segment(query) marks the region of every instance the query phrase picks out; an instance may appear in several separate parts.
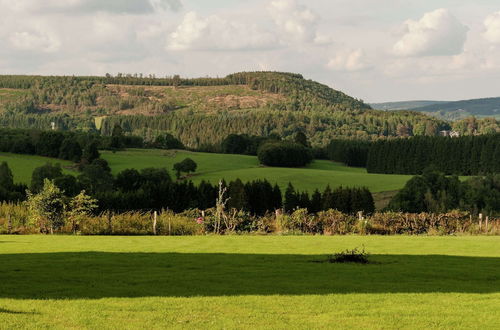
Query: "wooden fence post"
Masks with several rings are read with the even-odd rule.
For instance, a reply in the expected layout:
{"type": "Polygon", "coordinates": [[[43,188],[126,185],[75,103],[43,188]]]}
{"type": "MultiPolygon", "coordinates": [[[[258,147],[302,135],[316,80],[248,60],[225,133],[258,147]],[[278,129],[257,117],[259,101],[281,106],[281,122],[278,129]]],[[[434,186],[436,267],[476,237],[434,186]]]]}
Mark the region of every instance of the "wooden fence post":
{"type": "Polygon", "coordinates": [[[363,211],[359,211],[358,213],[358,217],[359,221],[363,220],[363,211]]]}
{"type": "Polygon", "coordinates": [[[485,224],[486,232],[488,232],[488,230],[489,224],[488,226],[489,220],[489,216],[486,216],[485,220],[485,224]]]}
{"type": "Polygon", "coordinates": [[[7,213],[8,227],[8,234],[11,234],[12,230],[12,222],[10,212],[8,215],[7,213]]]}
{"type": "Polygon", "coordinates": [[[481,232],[482,228],[482,213],[479,213],[479,229],[481,232]]]}
{"type": "Polygon", "coordinates": [[[154,211],[153,222],[153,234],[155,235],[157,234],[156,230],[157,222],[157,211],[154,211]]]}

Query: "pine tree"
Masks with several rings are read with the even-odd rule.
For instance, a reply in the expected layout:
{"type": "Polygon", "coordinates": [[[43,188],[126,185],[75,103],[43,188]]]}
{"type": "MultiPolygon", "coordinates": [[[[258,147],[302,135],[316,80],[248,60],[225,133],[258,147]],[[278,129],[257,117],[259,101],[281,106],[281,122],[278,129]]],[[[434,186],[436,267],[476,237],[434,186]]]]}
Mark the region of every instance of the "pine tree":
{"type": "Polygon", "coordinates": [[[310,212],[315,213],[316,213],[322,210],[323,209],[322,204],[322,198],[321,194],[318,189],[315,189],[311,198],[310,208],[310,212]]]}
{"type": "Polygon", "coordinates": [[[322,197],[322,203],[321,210],[325,210],[334,209],[336,208],[336,201],[331,189],[329,185],[328,184],[324,191],[322,197]]]}
{"type": "Polygon", "coordinates": [[[0,188],[2,188],[8,191],[11,190],[14,185],[13,176],[12,172],[9,167],[7,163],[8,162],[2,162],[0,165],[0,188]]]}
{"type": "Polygon", "coordinates": [[[290,212],[297,208],[299,203],[299,199],[298,198],[295,190],[292,184],[290,183],[289,183],[285,192],[285,198],[283,207],[284,207],[285,212],[290,212]]]}
{"type": "Polygon", "coordinates": [[[244,185],[240,179],[230,182],[228,189],[228,198],[229,196],[228,206],[230,209],[243,210],[247,210],[247,198],[244,185]]]}

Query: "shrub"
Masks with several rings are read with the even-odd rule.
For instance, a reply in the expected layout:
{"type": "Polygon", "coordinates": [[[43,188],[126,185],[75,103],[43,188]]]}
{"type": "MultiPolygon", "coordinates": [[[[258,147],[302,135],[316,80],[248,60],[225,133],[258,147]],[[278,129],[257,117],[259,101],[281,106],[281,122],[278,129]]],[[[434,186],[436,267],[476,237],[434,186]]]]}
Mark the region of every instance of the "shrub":
{"type": "Polygon", "coordinates": [[[171,211],[167,211],[161,213],[158,218],[157,230],[157,234],[162,235],[178,236],[187,235],[198,235],[203,233],[203,222],[198,219],[200,217],[191,217],[183,215],[176,215],[171,211]]]}
{"type": "Polygon", "coordinates": [[[307,165],[313,160],[312,151],[308,148],[300,144],[291,142],[281,141],[283,142],[273,142],[267,143],[259,147],[257,154],[259,161],[264,165],[271,166],[294,167],[301,167],[307,165]]]}
{"type": "Polygon", "coordinates": [[[180,178],[182,172],[187,173],[195,172],[197,168],[197,164],[190,158],[186,158],[182,161],[174,164],[173,168],[176,173],[177,178],[180,178]]]}
{"type": "Polygon", "coordinates": [[[355,222],[354,218],[337,210],[329,209],[330,210],[319,212],[318,217],[322,224],[323,230],[323,234],[329,235],[340,234],[346,234],[352,232],[352,228],[355,222]]]}
{"type": "Polygon", "coordinates": [[[331,263],[354,263],[365,264],[369,263],[368,255],[365,251],[364,246],[363,249],[355,248],[351,250],[348,249],[344,251],[329,256],[328,261],[331,263]]]}
{"type": "Polygon", "coordinates": [[[42,190],[37,194],[28,193],[28,199],[26,203],[28,207],[30,220],[40,227],[41,232],[48,232],[52,233],[63,226],[65,221],[64,214],[65,205],[63,192],[58,187],[54,185],[53,181],[46,179],[45,178],[42,190]]]}

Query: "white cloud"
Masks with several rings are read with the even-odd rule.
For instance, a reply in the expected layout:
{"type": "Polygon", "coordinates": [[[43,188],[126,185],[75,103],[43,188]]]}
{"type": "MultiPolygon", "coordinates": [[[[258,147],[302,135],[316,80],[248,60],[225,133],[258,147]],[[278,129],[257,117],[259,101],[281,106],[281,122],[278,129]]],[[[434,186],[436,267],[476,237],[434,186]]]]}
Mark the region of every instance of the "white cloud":
{"type": "Polygon", "coordinates": [[[439,82],[448,81],[473,75],[479,75],[483,73],[488,72],[495,68],[495,63],[484,54],[475,52],[466,51],[460,54],[446,57],[424,57],[420,58],[416,57],[398,58],[388,63],[384,69],[384,74],[388,77],[420,82],[439,82]]]}
{"type": "Polygon", "coordinates": [[[370,67],[366,60],[366,57],[364,53],[360,48],[356,50],[344,50],[339,52],[328,62],[327,67],[333,70],[338,71],[359,71],[367,69],[370,67]]]}
{"type": "Polygon", "coordinates": [[[302,5],[300,5],[294,0],[276,0],[271,2],[269,9],[271,15],[275,23],[279,28],[287,37],[290,40],[302,42],[314,42],[315,40],[319,40],[323,41],[325,37],[324,36],[318,37],[316,31],[319,18],[315,13],[308,8],[302,5]]]}
{"type": "Polygon", "coordinates": [[[161,10],[170,10],[177,11],[182,8],[182,3],[178,0],[42,0],[0,0],[0,5],[11,9],[18,12],[54,13],[63,13],[82,14],[98,12],[106,12],[118,14],[145,14],[161,10]]]}
{"type": "Polygon", "coordinates": [[[184,17],[182,22],[175,31],[170,34],[166,49],[171,50],[234,50],[263,49],[274,48],[278,46],[278,40],[274,34],[255,25],[235,21],[227,20],[219,16],[215,15],[203,17],[194,12],[189,12],[184,17]]]}
{"type": "Polygon", "coordinates": [[[492,43],[500,43],[500,11],[498,11],[488,16],[484,21],[484,25],[486,30],[484,34],[483,35],[485,39],[492,43]]]}
{"type": "MultiPolygon", "coordinates": [[[[305,6],[298,4],[296,0],[276,0],[271,2],[268,8],[269,15],[261,17],[260,25],[233,19],[227,19],[219,15],[213,15],[205,17],[195,12],[187,13],[175,31],[170,34],[166,49],[171,50],[244,50],[275,49],[288,45],[307,44],[326,45],[332,43],[332,38],[326,35],[318,35],[317,28],[319,18],[314,12],[305,6]]],[[[251,21],[255,21],[257,17],[248,16],[251,21]]]]}
{"type": "Polygon", "coordinates": [[[406,21],[406,32],[402,38],[393,46],[394,53],[400,56],[441,56],[456,55],[462,53],[467,36],[468,28],[464,25],[446,9],[439,9],[426,13],[419,21],[410,20],[406,21]]]}
{"type": "Polygon", "coordinates": [[[48,52],[48,53],[57,51],[60,47],[60,41],[54,36],[47,33],[37,32],[21,31],[23,32],[15,32],[9,36],[9,40],[12,46],[17,49],[25,51],[37,51],[48,52]]]}

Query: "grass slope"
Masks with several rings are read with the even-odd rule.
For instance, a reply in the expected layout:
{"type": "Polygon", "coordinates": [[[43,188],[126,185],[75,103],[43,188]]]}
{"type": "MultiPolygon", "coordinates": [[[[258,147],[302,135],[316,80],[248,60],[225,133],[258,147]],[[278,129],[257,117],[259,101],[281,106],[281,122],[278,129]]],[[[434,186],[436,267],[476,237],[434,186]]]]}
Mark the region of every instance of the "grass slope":
{"type": "Polygon", "coordinates": [[[133,168],[140,169],[150,167],[165,167],[174,175],[172,168],[174,163],[181,161],[188,156],[198,164],[197,174],[191,178],[196,183],[205,180],[216,184],[221,178],[230,181],[239,178],[244,182],[256,179],[267,179],[273,183],[278,183],[282,189],[286,188],[288,182],[292,182],[297,189],[311,191],[317,188],[321,190],[328,184],[333,187],[342,186],[366,186],[373,192],[400,190],[411,176],[401,175],[368,174],[364,168],[352,168],[324,160],[317,160],[305,168],[273,168],[260,166],[256,157],[252,156],[203,153],[196,153],[184,151],[175,151],[132,149],[115,153],[109,152],[102,152],[102,157],[108,161],[115,174],[127,168],[133,168]]]}
{"type": "Polygon", "coordinates": [[[500,237],[478,237],[338,236],[334,237],[308,236],[291,236],[109,237],[39,236],[0,236],[0,323],[2,328],[92,328],[96,329],[135,328],[147,329],[154,328],[317,328],[392,329],[412,328],[495,329],[500,322],[500,237]],[[362,245],[371,253],[372,264],[362,265],[323,263],[326,254],[362,245]]]}
{"type": "MultiPolygon", "coordinates": [[[[6,153],[0,153],[0,162],[7,162],[14,175],[14,181],[17,183],[22,183],[29,184],[31,180],[32,173],[35,168],[45,165],[46,163],[50,163],[54,164],[58,163],[65,167],[72,165],[71,162],[62,160],[38,156],[25,155],[6,153]]],[[[63,168],[64,173],[72,174],[76,175],[76,172],[63,168]]]]}

